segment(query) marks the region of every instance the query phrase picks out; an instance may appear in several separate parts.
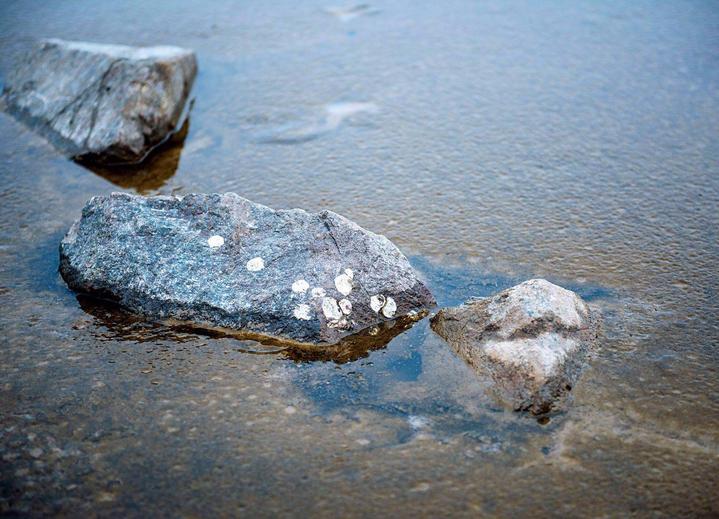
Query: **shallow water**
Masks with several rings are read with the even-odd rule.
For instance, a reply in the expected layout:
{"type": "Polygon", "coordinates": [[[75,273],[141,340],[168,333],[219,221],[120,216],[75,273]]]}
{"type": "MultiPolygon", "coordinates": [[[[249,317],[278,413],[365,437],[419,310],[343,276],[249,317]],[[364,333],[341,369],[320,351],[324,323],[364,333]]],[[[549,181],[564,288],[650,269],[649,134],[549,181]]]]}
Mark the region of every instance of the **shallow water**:
{"type": "Polygon", "coordinates": [[[24,44],[37,37],[51,37],[132,44],[176,44],[197,50],[200,68],[187,130],[147,163],[130,171],[91,171],[64,159],[48,144],[8,116],[0,113],[0,512],[118,515],[402,515],[719,515],[719,278],[719,10],[712,3],[503,3],[445,2],[436,5],[396,2],[356,6],[326,2],[140,2],[124,4],[81,1],[71,3],[5,2],[0,5],[0,75],[24,44]],[[256,343],[170,330],[77,299],[57,275],[57,244],[89,197],[114,191],[173,194],[232,191],[275,208],[332,209],[393,240],[409,256],[443,306],[493,292],[538,275],[573,289],[604,311],[602,346],[564,408],[545,421],[499,408],[480,379],[421,321],[381,350],[360,352],[346,362],[310,362],[256,343]]]}

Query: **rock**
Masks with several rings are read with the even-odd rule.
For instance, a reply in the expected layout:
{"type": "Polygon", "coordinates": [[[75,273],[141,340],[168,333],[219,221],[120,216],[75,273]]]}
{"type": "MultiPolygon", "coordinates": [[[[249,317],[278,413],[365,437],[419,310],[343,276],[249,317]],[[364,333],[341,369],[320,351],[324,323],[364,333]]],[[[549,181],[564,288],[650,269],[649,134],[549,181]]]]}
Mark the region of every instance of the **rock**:
{"type": "Polygon", "coordinates": [[[74,223],[60,245],[60,272],[72,289],[114,301],[130,311],[158,320],[187,323],[206,329],[236,330],[251,338],[256,334],[297,343],[331,345],[352,334],[400,316],[413,315],[435,304],[432,296],[403,255],[387,238],[370,232],[339,215],[329,211],[313,214],[298,209],[276,211],[233,194],[194,194],[179,198],[162,196],[145,197],[114,192],[111,196],[94,197],[84,206],[81,219],[74,223]],[[371,305],[378,298],[383,301],[383,306],[371,305]]]}
{"type": "Polygon", "coordinates": [[[59,149],[70,156],[103,163],[132,163],[140,161],[156,146],[163,142],[178,126],[197,70],[196,58],[192,51],[175,47],[135,47],[67,41],[53,39],[40,42],[27,52],[16,68],[7,76],[1,103],[7,111],[45,136],[59,149]]]}
{"type": "Polygon", "coordinates": [[[432,328],[447,341],[454,351],[477,371],[492,377],[499,397],[517,410],[530,410],[536,413],[547,412],[557,399],[571,389],[580,374],[583,361],[598,332],[599,315],[581,300],[575,293],[541,279],[532,279],[489,298],[471,300],[459,307],[442,309],[431,319],[432,328]]]}

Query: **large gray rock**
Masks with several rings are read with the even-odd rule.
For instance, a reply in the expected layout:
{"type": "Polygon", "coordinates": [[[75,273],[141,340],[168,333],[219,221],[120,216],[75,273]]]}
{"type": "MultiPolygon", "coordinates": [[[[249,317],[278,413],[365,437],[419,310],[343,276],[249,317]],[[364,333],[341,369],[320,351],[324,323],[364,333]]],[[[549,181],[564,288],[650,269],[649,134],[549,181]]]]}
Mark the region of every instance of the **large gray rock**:
{"type": "Polygon", "coordinates": [[[212,329],[234,330],[301,343],[333,344],[370,326],[420,312],[435,303],[432,296],[403,255],[386,237],[369,232],[343,217],[327,210],[315,215],[298,209],[276,211],[233,194],[193,194],[182,197],[144,197],[114,192],[111,196],[94,197],[84,206],[81,219],[74,223],[60,245],[60,272],[72,289],[118,302],[121,306],[155,320],[172,320],[212,329]]]}
{"type": "Polygon", "coordinates": [[[585,356],[598,334],[599,316],[574,293],[541,279],[533,279],[506,290],[490,298],[472,300],[458,307],[441,309],[432,319],[432,328],[447,341],[454,351],[477,371],[491,376],[494,381],[497,395],[516,410],[530,410],[536,413],[546,412],[558,398],[571,389],[579,376],[585,356]]]}
{"type": "Polygon", "coordinates": [[[127,163],[141,161],[152,148],[161,143],[178,125],[197,70],[196,58],[192,51],[170,46],[140,48],[124,46],[65,41],[53,39],[40,42],[26,53],[6,79],[2,102],[6,110],[45,136],[59,149],[70,156],[106,163],[127,163]]]}

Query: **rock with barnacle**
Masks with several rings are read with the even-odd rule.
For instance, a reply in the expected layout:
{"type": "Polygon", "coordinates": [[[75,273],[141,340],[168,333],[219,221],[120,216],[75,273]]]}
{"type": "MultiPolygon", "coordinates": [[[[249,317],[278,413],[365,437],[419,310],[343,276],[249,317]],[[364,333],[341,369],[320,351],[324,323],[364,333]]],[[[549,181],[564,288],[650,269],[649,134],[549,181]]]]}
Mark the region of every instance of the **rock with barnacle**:
{"type": "Polygon", "coordinates": [[[585,303],[577,294],[541,279],[532,279],[489,298],[471,300],[459,307],[442,309],[432,319],[432,328],[447,341],[454,351],[477,371],[492,378],[497,395],[516,410],[529,410],[535,413],[547,412],[559,397],[568,392],[578,379],[584,360],[598,333],[599,314],[585,303]]]}
{"type": "Polygon", "coordinates": [[[156,320],[171,320],[205,328],[219,328],[278,338],[298,343],[335,343],[366,328],[405,315],[413,315],[435,304],[432,296],[403,255],[387,238],[368,231],[330,210],[314,214],[297,209],[276,211],[232,194],[192,194],[180,198],[163,196],[147,197],[116,193],[92,198],[83,209],[81,218],[74,223],[60,245],[60,272],[72,289],[118,302],[123,307],[156,320]]]}
{"type": "Polygon", "coordinates": [[[52,39],[39,42],[26,52],[6,78],[2,101],[4,109],[46,137],[61,151],[71,157],[103,163],[133,163],[142,160],[152,148],[163,142],[179,124],[197,69],[196,57],[192,51],[176,47],[135,47],[67,41],[52,39]]]}

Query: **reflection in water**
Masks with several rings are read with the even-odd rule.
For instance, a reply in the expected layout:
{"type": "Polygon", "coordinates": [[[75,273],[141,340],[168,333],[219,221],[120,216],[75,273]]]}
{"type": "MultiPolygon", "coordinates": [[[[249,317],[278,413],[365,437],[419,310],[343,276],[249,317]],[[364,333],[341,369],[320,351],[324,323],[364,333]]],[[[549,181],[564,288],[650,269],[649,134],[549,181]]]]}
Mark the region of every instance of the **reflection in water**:
{"type": "Polygon", "coordinates": [[[343,22],[347,22],[359,16],[366,15],[374,15],[380,13],[379,9],[374,8],[367,4],[357,4],[357,5],[346,7],[327,7],[325,10],[327,13],[336,17],[343,22]]]}
{"type": "Polygon", "coordinates": [[[100,165],[87,160],[78,160],[78,163],[119,187],[126,189],[134,189],[140,194],[146,194],[159,189],[175,174],[178,168],[185,140],[189,131],[189,115],[180,129],[174,133],[163,143],[152,151],[146,159],[137,164],[111,165],[100,165]]]}
{"type": "MultiPolygon", "coordinates": [[[[354,361],[368,356],[371,351],[382,349],[399,334],[412,327],[416,321],[426,316],[426,312],[412,317],[403,317],[368,328],[333,345],[310,345],[293,343],[253,333],[222,329],[203,328],[192,324],[172,322],[167,324],[148,321],[142,317],[131,313],[111,302],[80,294],[76,297],[83,310],[94,317],[103,330],[96,331],[97,339],[103,341],[125,340],[141,343],[165,340],[181,343],[194,341],[200,336],[218,338],[236,339],[238,343],[237,349],[249,353],[276,353],[283,352],[287,358],[298,361],[333,361],[339,364],[354,361]]],[[[76,323],[73,327],[77,329],[85,328],[85,325],[76,323]]]]}
{"type": "MultiPolygon", "coordinates": [[[[142,343],[163,340],[170,340],[182,343],[197,339],[197,335],[180,331],[157,323],[150,322],[137,315],[129,313],[117,305],[110,302],[79,294],[77,299],[82,309],[87,313],[93,316],[101,329],[95,331],[96,339],[103,341],[124,340],[142,343]]],[[[87,327],[88,323],[84,321],[78,321],[73,325],[73,329],[81,329],[87,327]]]]}
{"type": "Polygon", "coordinates": [[[373,114],[379,112],[376,103],[366,102],[341,102],[327,104],[320,113],[311,115],[305,120],[284,125],[272,130],[269,135],[261,136],[258,142],[276,144],[297,144],[314,140],[328,133],[337,129],[347,120],[358,114],[367,113],[373,114]]]}
{"type": "Polygon", "coordinates": [[[385,322],[362,331],[357,334],[345,338],[335,345],[306,349],[295,348],[287,350],[286,355],[293,360],[302,361],[333,361],[338,364],[352,362],[366,357],[373,351],[383,349],[397,336],[410,328],[420,319],[426,316],[426,312],[412,317],[403,316],[393,321],[385,322]]]}

